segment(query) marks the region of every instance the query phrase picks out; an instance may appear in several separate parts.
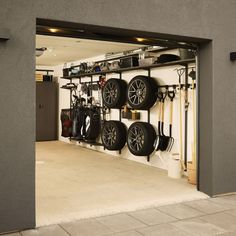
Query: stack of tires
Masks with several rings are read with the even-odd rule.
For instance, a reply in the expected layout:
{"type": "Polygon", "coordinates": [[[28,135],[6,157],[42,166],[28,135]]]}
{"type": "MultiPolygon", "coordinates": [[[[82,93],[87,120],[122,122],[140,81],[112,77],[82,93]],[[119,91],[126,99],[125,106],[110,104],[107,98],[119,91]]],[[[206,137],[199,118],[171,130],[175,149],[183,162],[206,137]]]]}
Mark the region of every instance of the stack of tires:
{"type": "MultiPolygon", "coordinates": [[[[146,76],[138,75],[131,80],[128,85],[124,80],[118,79],[109,79],[105,84],[102,91],[103,105],[109,108],[114,108],[121,109],[127,102],[130,108],[141,110],[147,110],[151,108],[155,103],[157,99],[157,95],[158,85],[154,78],[146,76]]],[[[156,132],[152,125],[146,122],[135,122],[129,127],[128,132],[124,123],[119,121],[111,120],[109,121],[105,121],[101,132],[101,136],[102,142],[105,148],[109,150],[121,150],[124,146],[127,140],[128,149],[131,153],[137,156],[143,156],[150,155],[154,150],[153,144],[155,140],[156,136],[156,132]]]]}

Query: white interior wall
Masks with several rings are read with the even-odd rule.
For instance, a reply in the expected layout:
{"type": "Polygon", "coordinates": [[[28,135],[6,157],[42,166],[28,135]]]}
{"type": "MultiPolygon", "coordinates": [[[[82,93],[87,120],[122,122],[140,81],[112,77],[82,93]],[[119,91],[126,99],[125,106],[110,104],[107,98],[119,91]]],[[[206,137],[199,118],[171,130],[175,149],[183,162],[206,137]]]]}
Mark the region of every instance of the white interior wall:
{"type": "MultiPolygon", "coordinates": [[[[117,156],[160,168],[167,169],[168,161],[171,157],[173,153],[179,153],[180,151],[179,132],[180,134],[179,116],[180,112],[179,101],[180,93],[178,92],[174,100],[173,123],[173,129],[172,133],[175,141],[171,152],[157,152],[153,153],[150,157],[150,162],[147,162],[146,156],[141,157],[132,155],[129,151],[126,145],[123,149],[121,154],[118,153],[118,151],[113,151],[103,150],[103,147],[95,146],[91,146],[84,143],[79,143],[74,141],[70,142],[88,148],[94,149],[99,151],[104,152],[117,156]]],[[[169,84],[178,84],[178,76],[176,70],[174,69],[182,67],[180,66],[171,66],[167,67],[155,68],[151,70],[151,76],[155,78],[160,85],[169,84]]],[[[192,104],[192,93],[189,89],[189,103],[188,126],[188,160],[191,160],[192,146],[193,139],[192,104]]],[[[69,90],[60,89],[59,94],[59,111],[64,108],[69,108],[69,104],[70,96],[69,90]]],[[[158,114],[158,103],[156,103],[150,111],[150,122],[154,127],[157,132],[158,114]]],[[[141,70],[136,71],[122,72],[122,78],[128,82],[136,75],[147,75],[147,71],[141,70]]],[[[165,134],[168,135],[169,131],[169,117],[170,103],[168,98],[165,104],[165,134]]],[[[119,109],[111,109],[110,119],[119,120],[119,109]]],[[[53,68],[55,76],[62,77],[62,73],[63,65],[60,65],[53,68]]],[[[182,111],[183,121],[182,125],[183,129],[183,152],[184,150],[184,94],[182,91],[182,111]]],[[[88,58],[82,62],[88,62],[100,60],[104,59],[104,55],[94,58],[88,58]]],[[[69,142],[68,138],[61,137],[60,135],[61,131],[60,114],[59,115],[59,140],[69,142]]],[[[147,111],[141,111],[141,121],[147,121],[147,111]]],[[[66,84],[70,80],[59,79],[60,88],[64,84],[66,84]]],[[[127,129],[133,121],[122,119],[122,122],[126,124],[127,129]]],[[[108,74],[106,79],[113,78],[118,78],[116,74],[108,74]]],[[[83,78],[83,81],[90,81],[90,78],[83,78]]],[[[173,53],[178,54],[177,50],[170,52],[167,53],[173,53]]],[[[80,63],[80,61],[74,62],[72,63],[75,65],[80,63]]],[[[185,74],[182,78],[182,83],[184,83],[185,74]]],[[[79,80],[73,80],[74,83],[79,83],[79,80]]],[[[94,80],[98,79],[98,76],[94,76],[94,80]]],[[[189,83],[191,83],[191,78],[189,78],[189,83]]],[[[93,91],[93,95],[96,96],[96,95],[93,91]]]]}

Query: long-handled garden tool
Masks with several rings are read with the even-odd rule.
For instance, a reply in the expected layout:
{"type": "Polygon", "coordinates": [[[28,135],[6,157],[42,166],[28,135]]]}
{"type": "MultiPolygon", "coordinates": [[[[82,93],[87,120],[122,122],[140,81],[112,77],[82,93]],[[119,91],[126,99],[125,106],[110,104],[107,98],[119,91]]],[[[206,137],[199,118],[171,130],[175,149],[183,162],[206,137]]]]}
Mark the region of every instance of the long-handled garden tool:
{"type": "Polygon", "coordinates": [[[163,141],[162,139],[161,130],[161,118],[162,108],[162,104],[164,96],[163,92],[162,91],[158,91],[157,96],[159,99],[158,120],[158,126],[157,135],[154,143],[154,147],[156,151],[159,151],[163,141]]]}
{"type": "Polygon", "coordinates": [[[170,116],[169,131],[169,143],[167,148],[167,152],[168,151],[170,152],[174,144],[174,139],[172,135],[172,131],[173,117],[173,101],[175,97],[175,92],[174,90],[170,91],[169,89],[168,94],[168,96],[170,100],[170,116]]]}
{"type": "Polygon", "coordinates": [[[193,135],[192,152],[192,161],[189,161],[188,164],[188,179],[189,183],[194,184],[196,184],[197,180],[196,182],[196,113],[195,96],[195,88],[196,72],[192,70],[189,75],[192,79],[192,88],[191,86],[192,92],[192,107],[193,125],[193,135]]]}
{"type": "Polygon", "coordinates": [[[168,90],[166,90],[164,94],[162,106],[162,116],[161,125],[161,129],[162,145],[161,143],[160,150],[162,151],[166,151],[167,148],[169,143],[170,137],[165,135],[164,132],[164,125],[165,119],[164,121],[165,107],[165,100],[168,93],[168,90]]]}
{"type": "Polygon", "coordinates": [[[183,142],[182,144],[183,140],[182,127],[182,91],[181,80],[184,73],[185,72],[184,69],[177,69],[177,73],[179,77],[179,117],[180,115],[179,120],[180,123],[179,128],[180,132],[179,133],[180,137],[179,135],[180,152],[180,159],[181,165],[183,170],[186,171],[186,167],[184,162],[183,161],[183,142]]]}

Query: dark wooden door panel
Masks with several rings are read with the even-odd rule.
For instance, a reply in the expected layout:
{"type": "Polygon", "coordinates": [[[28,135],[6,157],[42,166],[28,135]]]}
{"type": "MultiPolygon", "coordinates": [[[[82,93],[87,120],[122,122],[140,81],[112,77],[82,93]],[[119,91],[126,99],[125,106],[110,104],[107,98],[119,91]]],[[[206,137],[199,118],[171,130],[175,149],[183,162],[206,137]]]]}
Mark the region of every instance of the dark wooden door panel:
{"type": "Polygon", "coordinates": [[[45,141],[56,140],[57,138],[57,126],[58,98],[58,84],[56,83],[44,82],[37,82],[36,85],[36,141],[45,141]]]}

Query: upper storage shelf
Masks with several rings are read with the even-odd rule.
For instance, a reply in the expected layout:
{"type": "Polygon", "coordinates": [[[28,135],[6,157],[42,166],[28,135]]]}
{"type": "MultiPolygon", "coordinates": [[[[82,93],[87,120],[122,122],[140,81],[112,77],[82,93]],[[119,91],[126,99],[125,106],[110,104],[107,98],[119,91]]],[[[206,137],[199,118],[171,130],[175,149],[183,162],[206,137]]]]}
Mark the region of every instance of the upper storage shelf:
{"type": "Polygon", "coordinates": [[[188,59],[184,60],[181,60],[169,62],[164,63],[154,64],[146,66],[138,66],[126,68],[121,68],[113,70],[102,71],[96,72],[86,73],[77,75],[73,75],[64,77],[60,77],[63,79],[67,79],[69,80],[84,77],[96,75],[102,75],[112,73],[121,73],[126,71],[139,70],[148,70],[154,68],[162,67],[166,67],[170,66],[179,65],[186,66],[187,64],[194,63],[195,61],[195,59],[188,59]]]}

